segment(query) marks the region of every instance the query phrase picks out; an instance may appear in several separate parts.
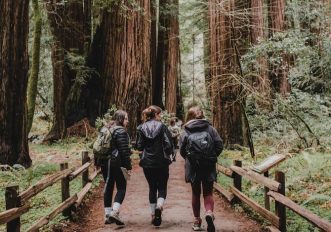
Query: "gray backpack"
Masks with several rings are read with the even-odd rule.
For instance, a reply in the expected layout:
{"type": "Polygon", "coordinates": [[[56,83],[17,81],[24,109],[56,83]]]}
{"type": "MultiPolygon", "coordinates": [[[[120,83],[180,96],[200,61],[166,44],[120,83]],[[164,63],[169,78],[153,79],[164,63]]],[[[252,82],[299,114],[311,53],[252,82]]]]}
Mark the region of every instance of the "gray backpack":
{"type": "Polygon", "coordinates": [[[100,130],[96,139],[93,144],[93,152],[95,157],[101,159],[106,159],[111,158],[112,152],[111,154],[112,146],[111,148],[112,143],[113,135],[116,130],[124,127],[118,126],[110,127],[110,128],[106,126],[103,126],[100,130]]]}

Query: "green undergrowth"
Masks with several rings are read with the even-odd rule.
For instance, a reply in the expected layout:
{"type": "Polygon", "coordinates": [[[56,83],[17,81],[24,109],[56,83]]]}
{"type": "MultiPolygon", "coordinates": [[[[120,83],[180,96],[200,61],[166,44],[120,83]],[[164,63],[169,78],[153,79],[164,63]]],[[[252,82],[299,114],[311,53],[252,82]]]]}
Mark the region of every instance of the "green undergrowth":
{"type": "MultiPolygon", "coordinates": [[[[286,180],[286,196],[298,204],[314,213],[320,217],[325,219],[331,221],[331,153],[322,153],[307,149],[309,150],[290,156],[278,166],[270,169],[270,178],[274,178],[274,172],[277,170],[284,172],[286,180]]],[[[243,167],[250,167],[256,163],[261,162],[267,155],[273,153],[266,153],[258,152],[256,160],[252,159],[247,149],[242,151],[224,151],[219,159],[219,163],[225,166],[230,166],[234,160],[242,160],[243,167]]],[[[288,231],[319,231],[310,223],[287,208],[287,225],[288,231]]],[[[264,207],[264,187],[247,180],[246,178],[242,178],[242,192],[264,207]]],[[[265,226],[271,224],[244,204],[235,206],[236,210],[245,212],[250,216],[265,226]]],[[[218,182],[227,188],[233,185],[233,180],[219,173],[218,182]]],[[[271,198],[271,211],[274,211],[274,202],[271,198]]],[[[266,150],[262,146],[261,150],[266,150]]]]}
{"type": "MultiPolygon", "coordinates": [[[[5,211],[5,186],[18,185],[20,193],[40,180],[60,170],[60,163],[68,161],[69,167],[77,167],[81,165],[81,151],[85,149],[85,145],[80,138],[70,138],[64,143],[63,141],[52,145],[30,144],[30,151],[33,161],[33,165],[28,169],[14,170],[6,171],[0,172],[0,212],[5,211]]],[[[47,215],[61,203],[61,181],[60,181],[44,190],[30,200],[31,209],[21,217],[21,230],[24,231],[41,218],[47,215]]],[[[82,189],[82,184],[81,175],[70,182],[70,195],[77,193],[82,189]]],[[[50,231],[52,226],[66,219],[60,214],[41,230],[43,231],[50,231]]],[[[100,182],[100,176],[93,183],[93,188],[100,182]]],[[[0,231],[5,231],[5,226],[0,224],[0,231]]]]}

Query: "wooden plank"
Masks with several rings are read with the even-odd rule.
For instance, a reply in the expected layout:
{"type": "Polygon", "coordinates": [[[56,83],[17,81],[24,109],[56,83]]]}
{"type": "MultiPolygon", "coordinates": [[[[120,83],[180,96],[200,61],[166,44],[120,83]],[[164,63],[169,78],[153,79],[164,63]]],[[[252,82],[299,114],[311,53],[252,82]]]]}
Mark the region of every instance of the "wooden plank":
{"type": "Polygon", "coordinates": [[[83,172],[87,170],[91,164],[91,162],[89,162],[85,163],[85,164],[81,166],[70,174],[69,176],[69,180],[73,180],[75,178],[83,172]]]}
{"type": "Polygon", "coordinates": [[[278,191],[279,188],[280,190],[281,184],[276,181],[265,177],[261,175],[249,170],[247,171],[242,168],[235,166],[231,166],[231,170],[232,170],[238,174],[247,178],[257,183],[267,187],[271,190],[276,191],[278,191]]]}
{"type": "Polygon", "coordinates": [[[87,194],[92,186],[92,183],[90,182],[89,181],[79,193],[77,193],[77,197],[78,197],[74,204],[74,208],[76,209],[77,212],[77,209],[81,203],[86,194],[87,194]]]}
{"type": "Polygon", "coordinates": [[[243,202],[245,203],[253,209],[262,216],[271,222],[271,224],[277,227],[279,226],[279,218],[273,213],[267,210],[261,206],[256,202],[252,200],[247,196],[241,192],[237,189],[231,186],[231,192],[243,202]]]}
{"type": "Polygon", "coordinates": [[[30,187],[26,190],[22,192],[19,196],[21,199],[22,204],[24,204],[30,199],[48,187],[54,184],[61,179],[69,175],[73,170],[74,169],[65,169],[65,170],[58,172],[52,175],[45,178],[38,182],[34,185],[30,187]]]}
{"type": "Polygon", "coordinates": [[[280,232],[280,230],[277,230],[279,229],[273,226],[267,226],[266,229],[270,232],[280,232]]]}
{"type": "Polygon", "coordinates": [[[0,224],[4,224],[9,222],[19,217],[23,214],[27,212],[29,210],[30,206],[31,205],[23,205],[25,206],[13,208],[0,213],[0,224]]]}
{"type": "MultiPolygon", "coordinates": [[[[286,226],[286,206],[281,203],[276,201],[275,204],[275,212],[276,214],[279,218],[279,225],[278,229],[282,232],[286,232],[287,231],[286,226]]],[[[275,180],[279,182],[281,184],[281,188],[278,191],[278,193],[285,196],[285,175],[283,172],[277,171],[275,174],[275,180]]]]}
{"type": "MultiPolygon", "coordinates": [[[[20,199],[19,196],[19,186],[15,185],[11,186],[6,187],[5,194],[6,211],[7,210],[11,210],[9,209],[20,207],[21,205],[20,199]]],[[[12,220],[8,221],[7,226],[7,232],[20,232],[20,227],[21,225],[19,216],[16,217],[12,220]]]]}
{"type": "MultiPolygon", "coordinates": [[[[89,170],[88,168],[86,169],[82,172],[82,185],[83,187],[87,184],[89,180],[88,181],[89,177],[89,170]]],[[[90,161],[90,159],[88,155],[88,151],[83,151],[82,154],[82,166],[83,166],[90,161]]]]}
{"type": "Polygon", "coordinates": [[[218,184],[216,183],[214,183],[214,188],[224,197],[231,203],[234,197],[234,195],[230,192],[225,189],[218,184]]]}
{"type": "Polygon", "coordinates": [[[89,177],[89,182],[92,182],[101,171],[101,169],[98,169],[94,171],[89,177]]]}
{"type": "Polygon", "coordinates": [[[27,232],[38,231],[40,230],[38,229],[47,224],[60,213],[72,205],[77,199],[77,194],[74,195],[63,202],[48,215],[44,217],[42,217],[39,221],[34,224],[28,229],[27,228],[27,232]]]}
{"type": "Polygon", "coordinates": [[[230,169],[219,164],[217,164],[217,171],[222,173],[227,176],[232,178],[233,176],[233,171],[230,169]]]}
{"type": "MultiPolygon", "coordinates": [[[[70,199],[70,181],[68,176],[67,176],[61,179],[61,192],[62,202],[65,202],[69,197],[70,199]]],[[[63,216],[67,217],[71,216],[71,212],[70,208],[63,210],[63,216]]],[[[61,170],[68,169],[68,163],[62,163],[61,162],[60,167],[61,170]]]]}
{"type": "MultiPolygon", "coordinates": [[[[233,186],[240,191],[242,191],[242,176],[239,174],[235,172],[233,174],[233,186]]],[[[235,167],[240,168],[242,167],[242,161],[238,160],[234,160],[233,162],[235,167]]],[[[235,196],[233,200],[233,204],[240,203],[240,199],[239,198],[235,196]]]]}
{"type": "Polygon", "coordinates": [[[252,170],[259,173],[263,173],[267,171],[273,167],[277,165],[281,162],[286,159],[286,156],[281,154],[277,154],[270,156],[265,159],[259,164],[255,165],[251,167],[252,170]]]}
{"type": "Polygon", "coordinates": [[[276,201],[281,203],[301,216],[306,219],[317,227],[325,231],[330,232],[331,232],[331,223],[328,221],[319,217],[315,214],[299,205],[294,202],[285,196],[282,195],[282,194],[271,191],[269,191],[268,194],[269,196],[273,197],[276,201]]]}
{"type": "MultiPolygon", "coordinates": [[[[269,188],[268,187],[264,187],[264,196],[265,204],[265,208],[270,211],[270,201],[269,197],[270,198],[267,194],[269,192],[269,188]]],[[[269,171],[267,171],[262,174],[267,178],[269,177],[269,171]]]]}

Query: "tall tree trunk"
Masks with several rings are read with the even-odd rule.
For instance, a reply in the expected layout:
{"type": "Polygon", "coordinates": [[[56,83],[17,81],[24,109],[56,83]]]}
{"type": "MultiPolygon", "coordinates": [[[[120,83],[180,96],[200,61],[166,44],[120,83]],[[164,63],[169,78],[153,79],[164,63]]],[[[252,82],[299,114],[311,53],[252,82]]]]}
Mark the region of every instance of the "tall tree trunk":
{"type": "Polygon", "coordinates": [[[167,34],[167,30],[166,32],[167,24],[167,13],[166,15],[167,0],[163,0],[165,1],[159,1],[159,19],[157,37],[157,46],[156,67],[155,76],[153,76],[153,90],[152,103],[161,107],[162,108],[164,108],[163,99],[163,93],[164,73],[164,68],[165,70],[164,64],[166,49],[165,42],[166,44],[167,34]]]}
{"type": "MultiPolygon", "coordinates": [[[[179,76],[177,80],[177,89],[176,96],[177,100],[176,111],[176,115],[179,119],[184,120],[184,113],[185,115],[184,108],[183,98],[182,91],[182,78],[181,73],[179,70],[179,76]]],[[[178,50],[179,56],[179,67],[181,67],[181,60],[180,55],[181,57],[180,49],[178,50]]],[[[178,69],[180,70],[180,68],[178,69]]]]}
{"type": "MultiPolygon", "coordinates": [[[[253,45],[257,45],[266,38],[265,26],[263,10],[264,4],[264,0],[251,0],[251,41],[253,45]]],[[[257,64],[255,68],[256,72],[259,74],[258,78],[254,78],[254,82],[257,86],[257,91],[262,95],[261,99],[264,102],[258,101],[263,105],[270,105],[270,95],[271,97],[270,88],[270,81],[268,77],[268,65],[266,57],[261,56],[257,60],[257,64]]]]}
{"type": "Polygon", "coordinates": [[[166,49],[165,66],[165,109],[170,113],[176,114],[177,97],[176,92],[177,92],[177,88],[179,72],[179,28],[178,13],[179,15],[178,8],[178,0],[169,0],[168,3],[171,10],[169,11],[167,19],[169,21],[167,31],[166,49]]]}
{"type": "Polygon", "coordinates": [[[38,79],[39,75],[40,53],[40,45],[42,29],[42,21],[41,12],[40,12],[38,0],[32,0],[33,11],[34,17],[34,33],[32,53],[32,62],[29,79],[28,81],[27,100],[27,106],[28,110],[27,117],[27,133],[29,133],[31,129],[33,121],[33,118],[35,110],[35,104],[37,93],[38,79]]]}
{"type": "Polygon", "coordinates": [[[162,96],[161,94],[161,99],[159,99],[160,97],[157,92],[158,90],[159,85],[158,80],[161,79],[156,76],[157,71],[156,69],[157,61],[156,63],[157,58],[158,40],[157,26],[158,18],[157,9],[158,5],[156,0],[151,0],[150,5],[151,3],[150,9],[151,7],[151,50],[150,48],[151,53],[150,57],[151,65],[151,77],[152,75],[151,82],[151,86],[150,99],[148,102],[153,104],[158,105],[161,100],[162,103],[162,96]]]}
{"type": "Polygon", "coordinates": [[[46,4],[46,8],[48,12],[48,18],[54,41],[52,49],[53,78],[54,84],[54,95],[53,99],[54,103],[54,114],[53,127],[45,139],[46,141],[51,140],[56,140],[62,138],[66,135],[66,128],[86,115],[86,111],[80,104],[76,104],[80,91],[77,87],[77,83],[82,83],[81,77],[76,74],[81,70],[76,69],[75,64],[72,60],[76,57],[84,57],[90,44],[91,25],[90,20],[91,0],[75,1],[64,2],[61,0],[51,0],[53,1],[44,0],[46,4]],[[71,92],[76,90],[76,93],[71,92]]]}
{"type": "Polygon", "coordinates": [[[150,46],[151,33],[150,12],[150,4],[149,0],[138,0],[135,2],[144,12],[137,11],[128,1],[113,3],[109,10],[104,10],[102,14],[101,24],[97,29],[95,37],[93,42],[91,54],[89,58],[90,65],[96,69],[100,74],[100,78],[94,78],[95,86],[99,86],[91,94],[96,100],[94,110],[100,115],[105,112],[112,104],[128,112],[130,122],[129,131],[134,132],[140,117],[142,110],[147,106],[148,96],[150,85],[150,46]]]}
{"type": "Polygon", "coordinates": [[[32,162],[29,156],[26,125],[26,93],[28,77],[28,30],[29,20],[28,16],[29,8],[29,0],[16,1],[8,0],[2,0],[0,3],[0,23],[1,27],[0,34],[0,163],[12,165],[16,163],[20,163],[26,167],[30,166],[32,162]]]}
{"type": "Polygon", "coordinates": [[[226,146],[233,144],[243,144],[242,114],[241,101],[239,98],[240,86],[233,81],[233,75],[237,75],[238,70],[237,69],[238,66],[232,37],[233,33],[233,25],[232,27],[233,20],[232,16],[227,12],[232,12],[234,8],[234,1],[231,0],[224,2],[220,0],[209,0],[209,5],[210,57],[211,84],[212,88],[212,101],[213,123],[214,127],[217,129],[224,141],[226,146]]]}
{"type": "MultiPolygon", "coordinates": [[[[288,63],[288,58],[285,54],[282,57],[282,64],[278,65],[270,64],[271,69],[269,74],[273,87],[279,92],[283,95],[290,92],[291,88],[288,79],[288,66],[287,61],[288,63]]],[[[268,10],[269,18],[270,37],[272,37],[275,33],[284,31],[285,9],[285,0],[269,0],[268,10]]]]}

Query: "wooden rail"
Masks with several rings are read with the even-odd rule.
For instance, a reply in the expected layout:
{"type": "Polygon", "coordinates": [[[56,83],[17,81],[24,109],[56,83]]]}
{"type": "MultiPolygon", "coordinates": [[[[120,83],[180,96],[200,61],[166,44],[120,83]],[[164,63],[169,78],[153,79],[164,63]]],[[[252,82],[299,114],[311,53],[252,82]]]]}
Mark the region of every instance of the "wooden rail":
{"type": "Polygon", "coordinates": [[[13,232],[11,231],[20,232],[20,216],[29,211],[30,207],[29,200],[42,191],[61,180],[61,187],[62,203],[55,208],[50,214],[43,217],[31,226],[27,231],[39,231],[40,228],[47,224],[57,215],[62,212],[64,216],[71,216],[71,211],[77,209],[92,186],[92,182],[101,170],[96,170],[89,176],[89,168],[91,164],[88,154],[85,150],[82,154],[82,165],[76,169],[72,168],[69,169],[67,163],[60,164],[60,171],[43,179],[19,194],[18,190],[18,186],[10,186],[6,188],[6,211],[0,213],[0,224],[7,224],[7,232],[13,232]],[[76,177],[82,174],[82,190],[70,197],[70,181],[76,178],[76,177]]]}
{"type": "Polygon", "coordinates": [[[275,199],[276,201],[281,203],[304,218],[306,219],[317,227],[325,231],[330,232],[331,232],[331,223],[324,219],[320,218],[315,214],[304,208],[298,205],[294,202],[288,198],[276,192],[271,191],[267,193],[269,194],[268,195],[275,199]]]}
{"type": "Polygon", "coordinates": [[[288,208],[295,212],[323,231],[331,232],[331,223],[326,220],[319,217],[308,210],[298,205],[285,196],[285,177],[284,173],[277,171],[275,173],[275,180],[269,178],[269,172],[270,168],[274,167],[285,159],[285,156],[277,154],[277,155],[272,156],[270,160],[264,160],[263,163],[252,168],[254,171],[240,167],[242,166],[241,161],[235,160],[234,165],[229,168],[221,165],[217,163],[217,171],[228,177],[233,178],[233,186],[230,187],[230,191],[221,186],[217,183],[214,184],[214,188],[231,203],[245,203],[255,211],[270,222],[273,225],[266,227],[272,232],[280,231],[282,232],[286,232],[286,208],[288,208]],[[265,190],[265,202],[264,207],[260,205],[242,192],[242,179],[243,177],[248,179],[263,186],[265,190]],[[275,198],[275,213],[270,211],[270,204],[269,197],[275,198]]]}

